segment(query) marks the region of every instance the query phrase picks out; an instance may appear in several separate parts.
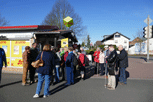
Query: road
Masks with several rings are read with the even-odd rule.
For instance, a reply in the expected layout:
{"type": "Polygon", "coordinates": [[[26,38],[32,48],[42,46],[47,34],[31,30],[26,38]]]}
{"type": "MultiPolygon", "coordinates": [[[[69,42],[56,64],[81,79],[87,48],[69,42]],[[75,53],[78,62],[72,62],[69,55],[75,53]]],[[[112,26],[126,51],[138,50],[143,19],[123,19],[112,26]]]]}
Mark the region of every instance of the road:
{"type": "Polygon", "coordinates": [[[50,86],[50,91],[52,94],[48,97],[45,99],[42,98],[43,93],[43,89],[41,93],[41,98],[35,99],[31,98],[35,93],[37,84],[35,83],[29,86],[23,86],[21,85],[21,81],[22,75],[20,74],[7,74],[3,73],[2,76],[2,81],[0,85],[0,102],[43,102],[41,101],[48,102],[153,102],[153,89],[152,84],[153,86],[153,80],[136,80],[128,79],[127,83],[129,83],[125,86],[118,85],[115,91],[112,91],[105,89],[104,84],[105,80],[102,78],[91,78],[87,79],[84,81],[76,80],[76,84],[66,87],[64,85],[65,82],[62,82],[53,86],[50,86]]]}

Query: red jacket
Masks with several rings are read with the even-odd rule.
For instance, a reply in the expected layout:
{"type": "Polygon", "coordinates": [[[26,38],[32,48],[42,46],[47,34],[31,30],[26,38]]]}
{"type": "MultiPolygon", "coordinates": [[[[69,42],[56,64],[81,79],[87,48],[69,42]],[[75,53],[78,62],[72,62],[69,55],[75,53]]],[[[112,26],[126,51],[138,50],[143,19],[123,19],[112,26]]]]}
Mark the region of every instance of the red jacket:
{"type": "Polygon", "coordinates": [[[78,63],[80,67],[85,66],[84,59],[85,54],[84,56],[84,54],[80,54],[78,59],[78,63]]]}
{"type": "Polygon", "coordinates": [[[66,63],[66,59],[68,55],[68,50],[67,52],[65,52],[64,56],[64,60],[66,63]]]}
{"type": "Polygon", "coordinates": [[[99,57],[100,51],[95,51],[93,55],[94,56],[94,60],[95,62],[99,63],[99,57]]]}

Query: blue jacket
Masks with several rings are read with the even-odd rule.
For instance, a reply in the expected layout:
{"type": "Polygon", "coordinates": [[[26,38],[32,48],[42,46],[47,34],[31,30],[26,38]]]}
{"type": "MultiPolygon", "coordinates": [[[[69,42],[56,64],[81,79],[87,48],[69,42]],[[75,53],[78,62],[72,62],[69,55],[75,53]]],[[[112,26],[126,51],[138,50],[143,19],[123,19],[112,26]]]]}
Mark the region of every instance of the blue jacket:
{"type": "Polygon", "coordinates": [[[4,67],[3,66],[3,62],[4,62],[6,66],[7,64],[5,52],[1,47],[0,49],[0,68],[4,67]]]}
{"type": "MultiPolygon", "coordinates": [[[[43,67],[39,67],[37,71],[38,73],[46,75],[51,75],[52,73],[52,71],[55,67],[55,59],[53,53],[50,51],[43,51],[43,54],[42,59],[44,62],[44,66],[43,67]]],[[[36,60],[40,59],[41,58],[41,54],[42,52],[37,56],[36,60]]]]}
{"type": "Polygon", "coordinates": [[[73,57],[74,55],[72,51],[68,54],[68,55],[66,59],[66,63],[65,61],[66,65],[66,67],[70,67],[73,68],[73,62],[72,64],[73,60],[73,57]]]}

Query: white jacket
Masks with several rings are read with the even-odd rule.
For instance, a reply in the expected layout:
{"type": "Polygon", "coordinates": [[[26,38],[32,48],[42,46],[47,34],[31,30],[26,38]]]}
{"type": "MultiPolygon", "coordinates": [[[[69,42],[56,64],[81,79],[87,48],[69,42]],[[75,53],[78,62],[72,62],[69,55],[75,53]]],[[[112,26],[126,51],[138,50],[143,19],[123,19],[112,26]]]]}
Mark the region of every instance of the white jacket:
{"type": "Polygon", "coordinates": [[[104,63],[104,59],[105,57],[104,53],[100,52],[99,57],[99,63],[104,63]]]}

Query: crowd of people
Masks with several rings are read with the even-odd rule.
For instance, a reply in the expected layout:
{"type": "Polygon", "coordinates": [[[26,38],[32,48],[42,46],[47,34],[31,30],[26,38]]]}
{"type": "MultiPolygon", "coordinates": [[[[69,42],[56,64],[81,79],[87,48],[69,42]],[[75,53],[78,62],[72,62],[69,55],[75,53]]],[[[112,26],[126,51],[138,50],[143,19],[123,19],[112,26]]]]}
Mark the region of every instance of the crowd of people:
{"type": "MultiPolygon", "coordinates": [[[[73,85],[75,82],[75,78],[77,71],[77,67],[79,70],[81,80],[85,80],[85,67],[90,65],[89,64],[89,60],[86,54],[86,50],[85,52],[82,46],[79,50],[72,49],[74,48],[72,47],[66,47],[58,49],[48,44],[44,45],[43,50],[43,51],[39,53],[37,49],[37,44],[33,43],[31,48],[28,46],[25,47],[25,50],[22,55],[23,61],[23,67],[22,84],[23,86],[30,85],[38,81],[37,85],[36,92],[33,98],[38,98],[42,88],[42,85],[45,79],[44,94],[43,98],[44,97],[45,98],[50,95],[49,94],[49,88],[51,83],[55,80],[55,84],[60,82],[61,81],[66,80],[66,86],[73,85]],[[31,63],[38,60],[42,59],[44,64],[38,68],[32,67],[31,63]],[[27,73],[29,69],[29,74],[30,82],[27,82],[27,73]],[[62,80],[60,80],[60,74],[59,69],[61,68],[62,70],[62,80]],[[35,75],[36,71],[38,74],[38,80],[35,79],[35,75]]],[[[116,51],[113,45],[108,45],[110,46],[105,46],[104,49],[98,47],[96,51],[93,54],[95,65],[95,74],[99,74],[100,72],[100,76],[106,75],[105,76],[105,78],[108,78],[108,83],[104,85],[110,90],[115,90],[116,86],[116,77],[115,77],[117,69],[119,69],[119,84],[121,85],[125,85],[127,84],[125,70],[128,66],[128,56],[122,45],[118,46],[118,51],[116,51]]],[[[3,64],[4,61],[5,63],[5,67],[7,67],[5,52],[1,47],[0,52],[0,82],[1,80],[1,72],[3,64]]]]}

